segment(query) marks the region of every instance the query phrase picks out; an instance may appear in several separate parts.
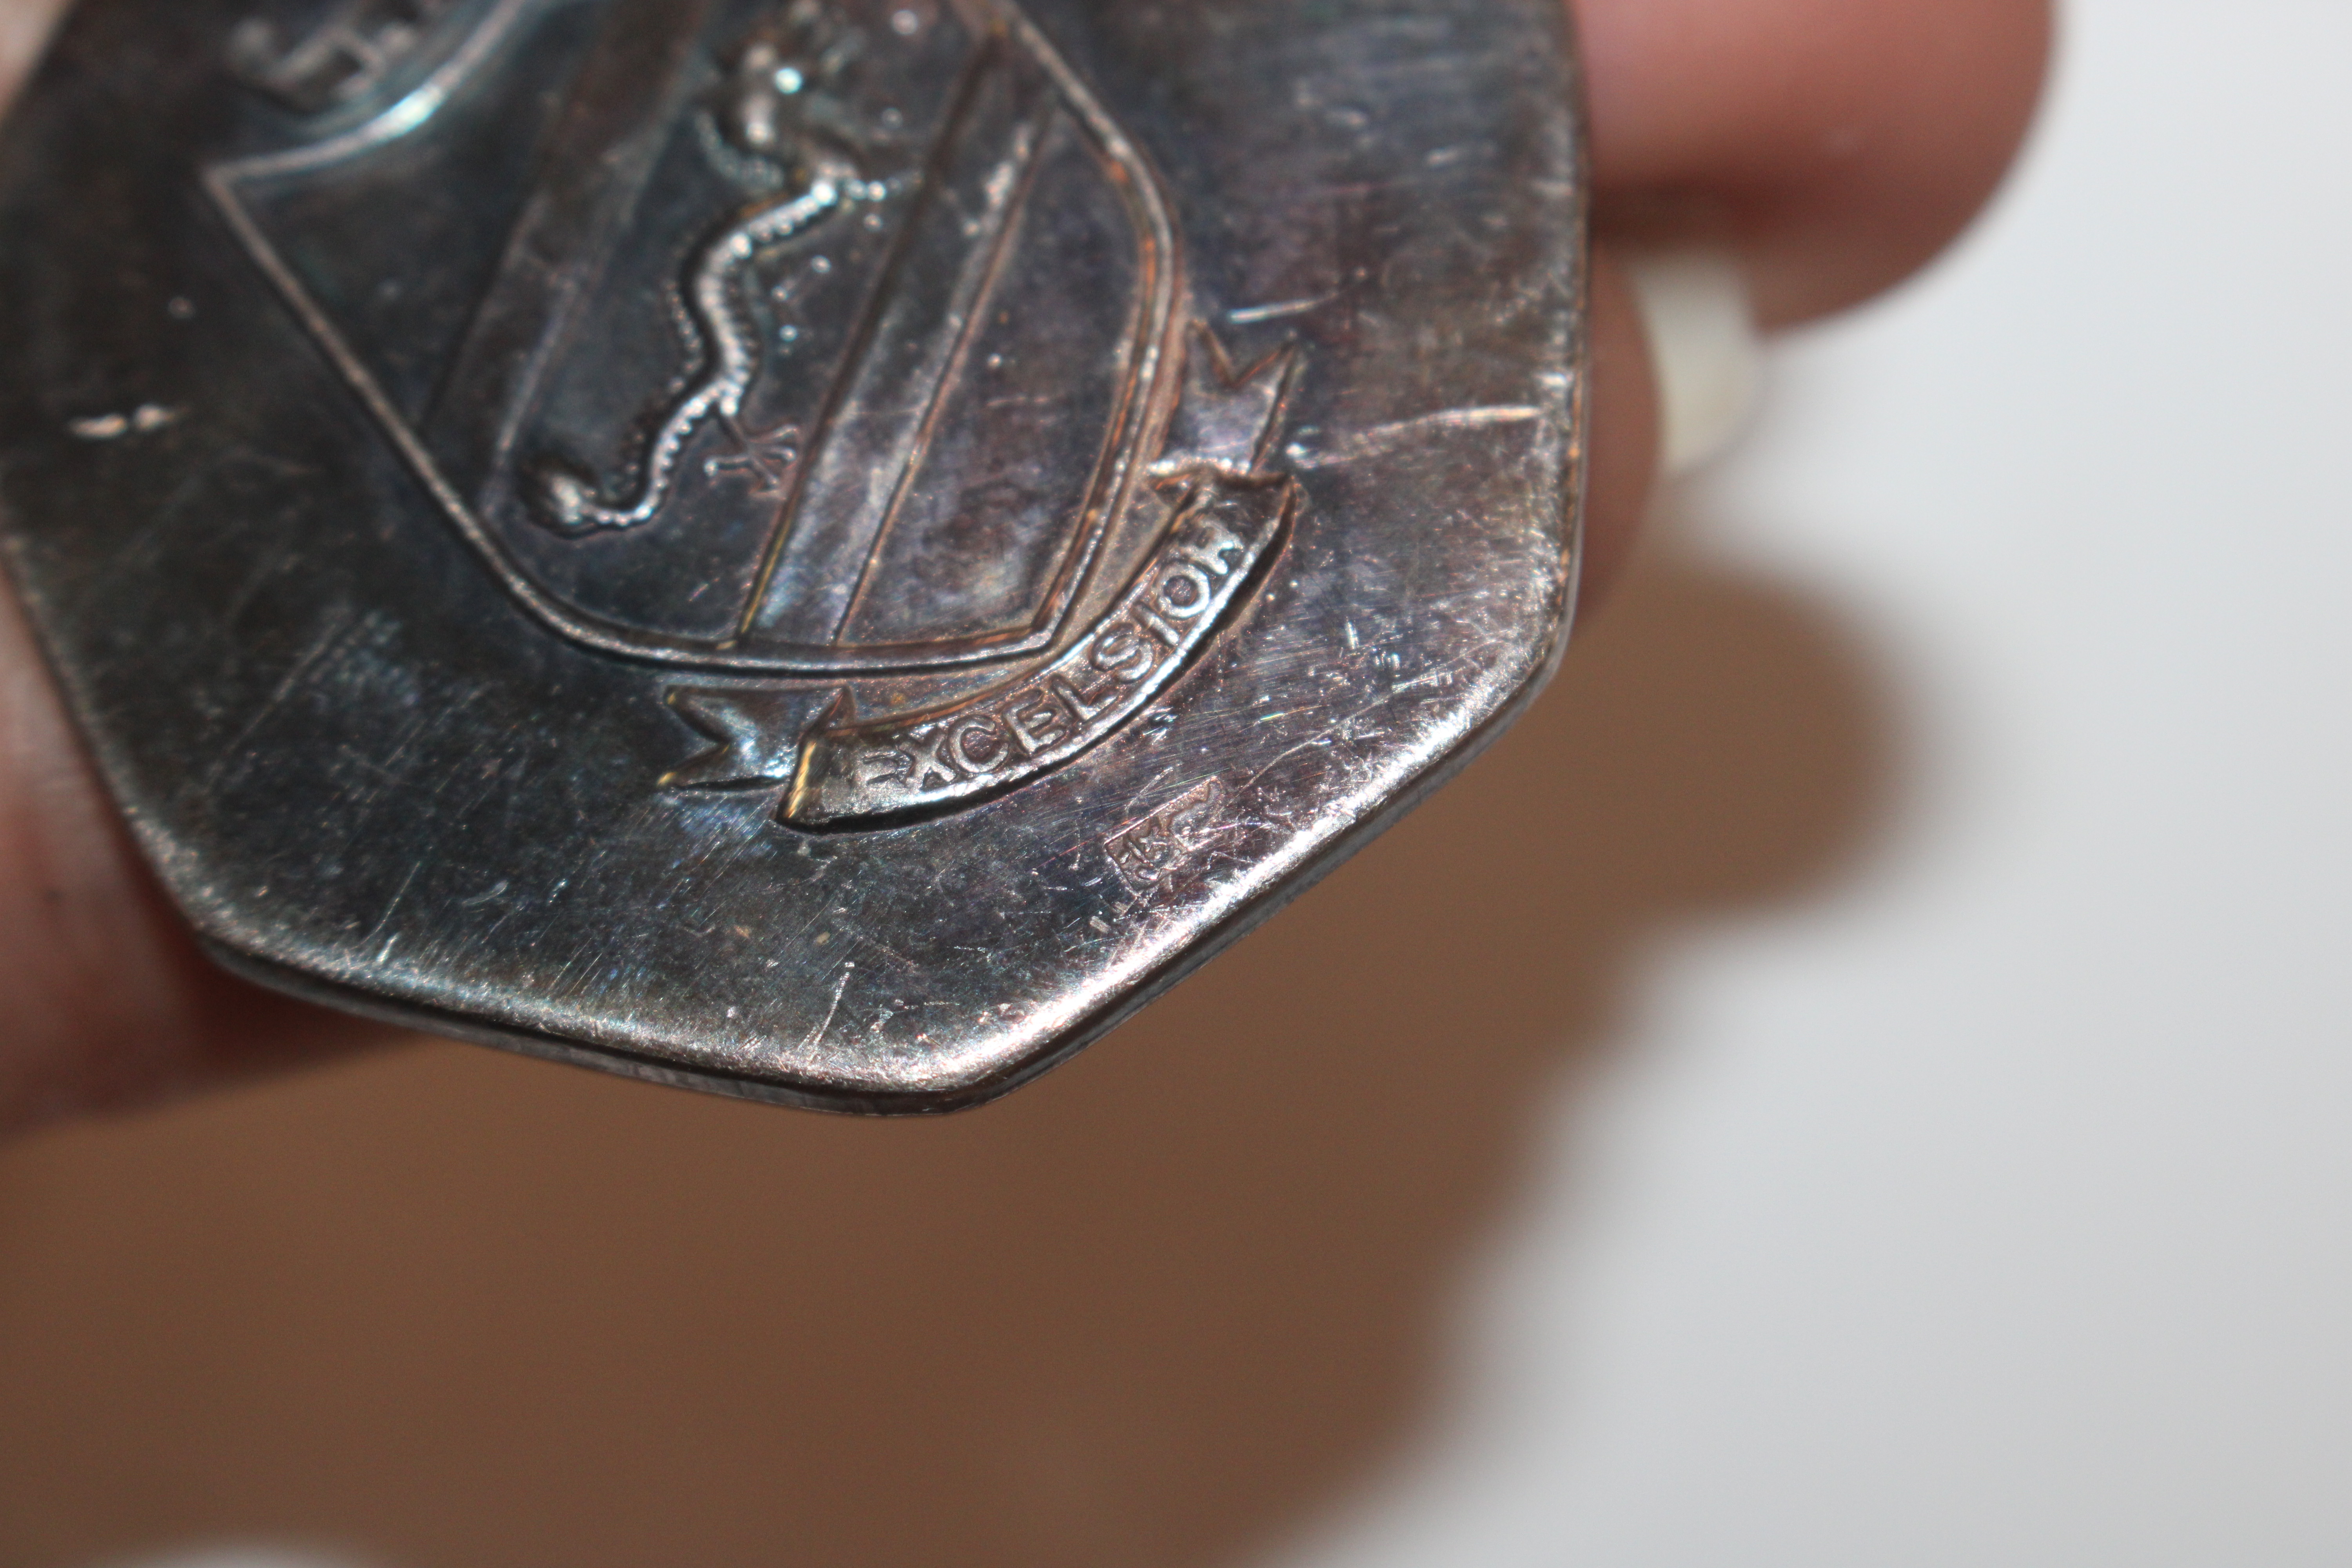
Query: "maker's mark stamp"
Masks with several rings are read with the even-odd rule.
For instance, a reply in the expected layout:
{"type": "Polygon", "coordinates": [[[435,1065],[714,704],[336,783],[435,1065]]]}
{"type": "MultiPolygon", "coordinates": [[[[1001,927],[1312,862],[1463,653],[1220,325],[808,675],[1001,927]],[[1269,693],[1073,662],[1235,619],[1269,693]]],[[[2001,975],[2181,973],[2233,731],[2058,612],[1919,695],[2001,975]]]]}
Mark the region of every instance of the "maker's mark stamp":
{"type": "Polygon", "coordinates": [[[1158,883],[1210,847],[1222,828],[1228,794],[1222,781],[1212,777],[1115,834],[1104,843],[1106,853],[1129,884],[1140,888],[1158,883]]]}

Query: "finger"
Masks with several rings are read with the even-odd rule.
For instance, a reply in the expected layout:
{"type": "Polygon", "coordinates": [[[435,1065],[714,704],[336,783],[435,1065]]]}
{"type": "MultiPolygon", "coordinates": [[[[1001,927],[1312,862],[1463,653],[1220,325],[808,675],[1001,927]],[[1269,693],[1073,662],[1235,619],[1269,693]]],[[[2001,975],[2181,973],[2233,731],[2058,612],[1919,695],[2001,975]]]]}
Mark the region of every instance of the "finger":
{"type": "Polygon", "coordinates": [[[36,58],[46,37],[65,7],[66,0],[0,0],[0,109],[4,109],[36,58]]]}
{"type": "Polygon", "coordinates": [[[0,1128],[18,1128],[103,1107],[147,1101],[369,1038],[367,1028],[238,982],[205,959],[131,842],[69,726],[12,594],[0,591],[0,996],[7,1000],[0,1027],[0,1128]]]}
{"type": "MultiPolygon", "coordinates": [[[[0,580],[0,1131],[110,1107],[141,1104],[281,1065],[321,1058],[395,1035],[278,996],[232,978],[205,959],[110,805],[68,720],[8,584],[0,580]]],[[[0,110],[5,110],[65,8],[67,0],[0,0],[0,110]]]]}
{"type": "Polygon", "coordinates": [[[1621,268],[1604,246],[1595,251],[1591,292],[1591,352],[1589,365],[1586,487],[1580,611],[1594,608],[1618,574],[1635,540],[1656,469],[1659,438],[1654,363],[1635,300],[1621,268]]]}
{"type": "Polygon", "coordinates": [[[1743,258],[1758,318],[1768,327],[1824,314],[1885,289],[1925,263],[1965,225],[1994,189],[2031,121],[2049,52],[2050,25],[2045,0],[1570,0],[1582,33],[1593,143],[1598,221],[1604,235],[1716,230],[1743,258]]]}

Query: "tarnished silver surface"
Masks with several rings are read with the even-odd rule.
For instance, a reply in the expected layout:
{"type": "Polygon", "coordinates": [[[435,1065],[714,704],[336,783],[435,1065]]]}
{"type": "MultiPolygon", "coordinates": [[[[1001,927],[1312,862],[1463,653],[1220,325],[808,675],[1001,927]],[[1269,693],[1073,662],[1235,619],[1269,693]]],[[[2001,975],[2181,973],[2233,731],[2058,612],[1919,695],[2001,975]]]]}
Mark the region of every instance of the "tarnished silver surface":
{"type": "Polygon", "coordinates": [[[940,1110],[997,1095],[1103,1031],[1356,846],[1504,724],[1556,661],[1572,595],[1581,405],[1583,174],[1564,6],[1546,0],[89,0],[72,17],[0,148],[0,505],[12,571],[103,770],[174,896],[221,959],[266,982],[429,1028],[700,1088],[850,1110],[940,1110]]]}

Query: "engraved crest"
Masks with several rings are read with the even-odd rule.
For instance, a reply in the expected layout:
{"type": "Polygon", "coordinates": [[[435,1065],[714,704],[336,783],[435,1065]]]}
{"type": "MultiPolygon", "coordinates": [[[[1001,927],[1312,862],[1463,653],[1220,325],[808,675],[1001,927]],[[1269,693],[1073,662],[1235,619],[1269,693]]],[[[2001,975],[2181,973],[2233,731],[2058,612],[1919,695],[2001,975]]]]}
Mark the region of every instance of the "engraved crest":
{"type": "Polygon", "coordinates": [[[0,171],[0,546],[62,694],[162,887],[208,952],[252,980],[369,1016],[674,1083],[837,1110],[939,1113],[1004,1094],[1113,1026],[1370,837],[1511,721],[1558,661],[1574,595],[1587,434],[1586,168],[1569,8],[1537,0],[88,0],[9,123],[0,171]]]}
{"type": "Polygon", "coordinates": [[[1043,38],[1005,0],[503,0],[451,9],[376,0],[331,12],[294,54],[341,62],[378,39],[440,56],[437,70],[359,123],[215,167],[215,194],[484,555],[543,619],[592,645],[682,664],[783,674],[919,668],[1013,658],[1050,646],[1112,518],[1129,501],[1164,430],[1182,345],[1172,225],[1154,174],[1043,38]],[[440,167],[500,171],[499,197],[446,213],[418,199],[440,167]]]}
{"type": "MultiPolygon", "coordinates": [[[[848,679],[1032,660],[1025,682],[1068,710],[1043,740],[1008,714],[957,734],[1003,733],[999,752],[893,778],[910,719],[883,735],[833,710],[797,748],[761,731],[761,783],[793,784],[786,818],[827,826],[977,800],[1070,757],[1133,714],[1192,658],[1286,527],[1291,491],[1257,481],[1295,364],[1286,353],[1242,374],[1184,311],[1172,215],[1151,166],[1011,0],[345,0],[293,43],[264,49],[257,23],[231,42],[239,70],[299,119],[288,145],[214,164],[207,184],[242,238],[460,530],[520,602],[558,632],[604,651],[740,676],[848,679]],[[1129,585],[1090,600],[1120,626],[1074,626],[1071,611],[1109,571],[1129,585]],[[1128,600],[1199,580],[1200,593],[1173,610],[1128,600]],[[436,171],[465,169],[472,197],[436,203],[436,171]],[[1108,676],[1118,696],[1100,707],[1068,693],[1108,676]]],[[[688,693],[680,713],[715,734],[743,731],[726,693],[688,693]]],[[[712,762],[672,776],[680,788],[731,767],[712,762]]]]}

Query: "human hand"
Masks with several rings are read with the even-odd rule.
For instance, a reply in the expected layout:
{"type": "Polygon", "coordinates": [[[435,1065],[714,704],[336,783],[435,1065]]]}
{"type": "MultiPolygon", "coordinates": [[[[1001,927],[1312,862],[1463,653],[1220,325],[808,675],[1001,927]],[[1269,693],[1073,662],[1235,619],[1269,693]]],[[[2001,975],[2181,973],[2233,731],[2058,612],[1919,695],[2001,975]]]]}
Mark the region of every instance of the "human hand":
{"type": "MultiPolygon", "coordinates": [[[[1836,310],[1892,285],[1932,258],[1983,204],[2013,153],[2037,97],[2049,37],[2045,0],[1571,0],[1584,37],[1596,195],[1593,420],[1586,586],[1603,589],[1624,558],[1656,471],[1656,395],[1641,319],[1613,249],[1694,240],[1724,247],[1738,259],[1759,324],[1775,328],[1836,310]]],[[[205,962],[121,827],[69,727],[13,599],[0,593],[0,1132],[106,1108],[133,1105],[270,1068],[329,1058],[394,1033],[254,988],[205,962]]],[[[8,96],[62,0],[0,0],[0,100],[8,96]]]]}

